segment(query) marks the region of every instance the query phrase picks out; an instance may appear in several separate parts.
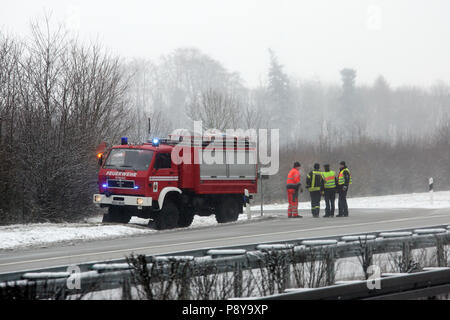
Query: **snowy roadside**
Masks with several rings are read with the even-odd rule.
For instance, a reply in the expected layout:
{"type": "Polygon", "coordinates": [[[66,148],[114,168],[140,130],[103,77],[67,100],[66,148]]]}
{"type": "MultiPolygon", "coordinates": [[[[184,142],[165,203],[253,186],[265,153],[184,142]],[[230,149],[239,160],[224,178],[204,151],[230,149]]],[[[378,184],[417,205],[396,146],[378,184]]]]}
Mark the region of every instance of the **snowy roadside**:
{"type": "MultiPolygon", "coordinates": [[[[69,245],[73,242],[77,242],[93,240],[111,239],[149,234],[162,232],[147,228],[148,219],[132,218],[129,224],[124,225],[114,224],[101,224],[102,216],[97,216],[87,219],[85,223],[58,223],[16,224],[17,225],[0,226],[0,252],[3,250],[12,250],[20,248],[35,247],[44,247],[57,244],[62,244],[69,245]]],[[[190,229],[197,228],[218,226],[214,216],[206,217],[202,217],[196,216],[190,229]]],[[[244,223],[249,222],[246,215],[240,215],[238,221],[233,223],[244,223]]],[[[256,217],[252,221],[261,220],[256,217]]]]}
{"type": "MultiPolygon", "coordinates": [[[[433,203],[431,203],[430,194],[429,192],[422,193],[404,194],[383,196],[369,197],[348,198],[348,204],[349,208],[360,209],[386,209],[384,208],[395,209],[422,208],[433,209],[450,208],[450,191],[441,191],[433,193],[433,203]]],[[[307,191],[300,195],[299,209],[310,209],[309,195],[307,191]]],[[[287,210],[288,203],[276,204],[265,205],[264,210],[287,210]]],[[[260,206],[256,205],[251,207],[251,211],[260,211],[260,206]]],[[[323,199],[321,202],[321,208],[326,207],[323,199]]],[[[336,206],[337,204],[337,198],[336,200],[336,206]]]]}
{"type": "MultiPolygon", "coordinates": [[[[20,248],[43,247],[58,244],[69,245],[73,242],[119,238],[149,234],[160,232],[147,228],[148,219],[141,219],[134,216],[128,225],[102,224],[100,215],[92,218],[87,219],[85,223],[53,223],[31,224],[26,225],[20,224],[5,226],[0,226],[0,250],[12,250],[20,248]]],[[[349,208],[431,208],[450,208],[450,191],[434,192],[434,201],[431,205],[429,193],[421,193],[374,197],[348,198],[349,208]]],[[[206,217],[196,216],[193,223],[189,228],[209,228],[218,226],[214,216],[206,217]]],[[[259,216],[260,205],[251,206],[254,218],[250,222],[245,214],[240,215],[237,223],[250,223],[261,220],[259,216]]],[[[264,210],[287,210],[287,204],[273,204],[264,206],[264,210]]],[[[299,209],[310,209],[310,202],[300,202],[299,209]]],[[[300,200],[309,199],[309,195],[302,193],[300,200]]],[[[269,214],[264,218],[270,218],[269,214]]],[[[320,206],[324,207],[323,201],[320,206]]]]}
{"type": "Polygon", "coordinates": [[[151,233],[156,231],[149,229],[131,227],[124,225],[107,225],[87,223],[40,223],[36,224],[19,224],[0,227],[0,250],[10,250],[22,247],[44,247],[51,244],[64,242],[70,246],[70,241],[83,241],[97,239],[103,239],[114,238],[151,233]]]}

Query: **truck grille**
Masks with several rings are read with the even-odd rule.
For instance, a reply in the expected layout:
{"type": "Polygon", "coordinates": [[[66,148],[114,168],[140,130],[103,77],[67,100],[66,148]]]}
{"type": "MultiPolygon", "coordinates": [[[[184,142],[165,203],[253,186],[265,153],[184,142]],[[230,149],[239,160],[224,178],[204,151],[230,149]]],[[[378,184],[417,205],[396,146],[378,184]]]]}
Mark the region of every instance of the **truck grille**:
{"type": "Polygon", "coordinates": [[[108,187],[111,188],[133,189],[135,185],[134,181],[132,180],[108,180],[108,187]]]}

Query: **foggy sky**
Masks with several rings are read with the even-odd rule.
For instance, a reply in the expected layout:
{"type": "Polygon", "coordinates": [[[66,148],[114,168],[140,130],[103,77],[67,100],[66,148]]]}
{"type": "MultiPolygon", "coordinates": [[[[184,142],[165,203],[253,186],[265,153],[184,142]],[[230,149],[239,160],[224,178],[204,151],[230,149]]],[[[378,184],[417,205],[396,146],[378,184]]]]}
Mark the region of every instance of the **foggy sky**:
{"type": "Polygon", "coordinates": [[[40,17],[47,11],[51,10],[53,20],[64,22],[83,39],[98,40],[114,52],[128,58],[135,57],[155,59],[179,47],[196,47],[223,63],[230,71],[238,71],[249,86],[255,86],[265,78],[269,60],[267,48],[273,48],[288,73],[301,79],[315,78],[326,82],[339,82],[339,69],[346,67],[355,68],[358,73],[358,83],[371,84],[379,74],[383,74],[392,85],[432,85],[438,78],[450,84],[450,0],[388,0],[384,1],[368,0],[319,1],[279,0],[162,0],[158,1],[120,0],[111,1],[101,0],[76,1],[46,0],[0,0],[0,30],[20,36],[28,35],[30,19],[40,17]]]}

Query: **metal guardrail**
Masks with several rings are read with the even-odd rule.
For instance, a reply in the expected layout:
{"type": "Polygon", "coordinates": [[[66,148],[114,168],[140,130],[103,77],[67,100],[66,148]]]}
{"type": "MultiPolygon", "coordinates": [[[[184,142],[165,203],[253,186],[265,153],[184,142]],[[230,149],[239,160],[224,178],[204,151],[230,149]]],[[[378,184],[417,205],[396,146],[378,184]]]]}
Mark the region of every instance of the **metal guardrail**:
{"type": "Polygon", "coordinates": [[[437,269],[403,275],[391,274],[387,277],[362,281],[355,281],[324,287],[308,289],[290,289],[281,294],[257,298],[254,300],[346,300],[355,299],[372,300],[417,299],[432,296],[447,294],[450,292],[450,268],[437,268],[437,269]],[[379,289],[376,288],[370,289],[367,283],[373,281],[379,281],[379,289]]]}
{"type": "MultiPolygon", "coordinates": [[[[269,252],[278,251],[311,254],[316,260],[327,259],[328,269],[334,269],[334,260],[361,255],[361,242],[369,249],[371,254],[379,254],[400,251],[404,254],[408,254],[411,250],[432,247],[436,247],[438,252],[438,266],[444,266],[443,256],[443,246],[450,243],[450,226],[437,225],[420,229],[414,228],[385,231],[371,232],[367,234],[347,234],[347,235],[297,239],[283,242],[260,243],[238,246],[183,251],[169,254],[145,257],[149,263],[163,263],[176,260],[181,261],[191,261],[201,265],[213,263],[220,272],[230,272],[230,267],[237,267],[240,272],[247,270],[258,268],[260,262],[269,252]]],[[[32,284],[37,288],[51,285],[57,287],[66,286],[67,281],[80,280],[83,290],[96,289],[92,291],[110,289],[119,287],[132,275],[125,258],[116,260],[92,262],[79,265],[81,273],[75,274],[67,274],[67,266],[30,270],[23,272],[6,273],[0,274],[0,287],[8,285],[25,286],[32,284]]]]}

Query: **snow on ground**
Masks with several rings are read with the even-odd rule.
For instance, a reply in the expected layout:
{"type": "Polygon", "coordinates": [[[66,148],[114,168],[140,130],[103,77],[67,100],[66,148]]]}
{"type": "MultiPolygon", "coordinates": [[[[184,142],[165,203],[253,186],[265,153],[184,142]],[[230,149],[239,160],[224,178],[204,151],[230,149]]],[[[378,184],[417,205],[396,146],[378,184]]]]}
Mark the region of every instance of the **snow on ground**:
{"type": "MultiPolygon", "coordinates": [[[[52,223],[0,226],[0,250],[9,250],[24,247],[46,246],[51,244],[62,243],[66,243],[98,239],[108,239],[149,234],[159,232],[152,229],[147,228],[148,219],[141,219],[134,216],[128,225],[101,224],[101,216],[97,216],[92,218],[87,219],[85,223],[64,223],[58,224],[52,223]]],[[[373,197],[348,198],[349,208],[450,208],[450,191],[442,191],[433,193],[434,200],[432,205],[429,193],[420,193],[373,197]]],[[[196,216],[193,223],[189,228],[198,228],[216,226],[218,225],[214,216],[206,217],[202,217],[196,216]]],[[[287,203],[281,204],[264,205],[264,210],[287,210],[287,203]]],[[[260,220],[259,214],[260,206],[255,204],[251,209],[255,218],[250,221],[256,221],[260,220]]],[[[300,202],[299,209],[310,209],[310,203],[308,202],[300,202]]],[[[241,214],[237,223],[243,223],[248,222],[246,214],[241,214]]],[[[306,192],[300,195],[300,200],[310,200],[306,192]]],[[[320,205],[324,208],[324,202],[320,205]]]]}
{"type": "Polygon", "coordinates": [[[64,223],[60,224],[52,223],[42,223],[38,224],[0,226],[0,250],[5,249],[12,249],[20,247],[35,246],[44,246],[53,243],[88,240],[99,239],[103,239],[150,233],[157,232],[153,230],[126,226],[127,225],[111,225],[72,223],[64,223]]]}
{"type": "MultiPolygon", "coordinates": [[[[206,226],[216,225],[217,223],[215,216],[204,217],[196,216],[195,215],[192,225],[188,228],[194,228],[206,226]]],[[[131,217],[133,218],[129,221],[131,225],[136,225],[147,226],[149,219],[144,219],[136,217],[131,217]]],[[[102,219],[101,215],[86,219],[87,222],[92,223],[101,223],[102,219]]],[[[244,214],[240,215],[239,216],[238,221],[240,221],[247,220],[247,216],[244,214]]],[[[1,231],[1,226],[0,228],[0,233],[1,231]]]]}
{"type": "MultiPolygon", "coordinates": [[[[450,208],[450,191],[433,192],[433,202],[431,202],[431,197],[429,192],[423,193],[404,194],[383,196],[369,197],[347,198],[349,208],[364,208],[371,209],[369,208],[377,209],[390,208],[394,209],[411,208],[427,208],[431,209],[450,208]]],[[[307,191],[300,195],[299,209],[310,209],[310,199],[307,191]]],[[[288,203],[281,204],[264,205],[264,210],[287,210],[288,203]]],[[[256,205],[251,208],[252,211],[260,211],[260,206],[256,205]]],[[[324,201],[321,201],[321,208],[325,207],[324,201]]],[[[337,204],[337,196],[336,198],[336,206],[337,204]]]]}
{"type": "MultiPolygon", "coordinates": [[[[79,241],[107,239],[149,234],[159,232],[147,227],[148,219],[144,219],[133,217],[128,225],[105,224],[101,224],[102,216],[97,216],[92,218],[87,219],[85,223],[60,223],[16,224],[17,225],[0,226],[0,250],[10,250],[23,247],[44,247],[51,244],[60,243],[70,244],[71,241],[79,241]]],[[[196,228],[216,226],[215,216],[205,217],[196,216],[192,224],[189,228],[196,228]]],[[[240,215],[237,223],[242,223],[247,221],[247,215],[240,215]]]]}

